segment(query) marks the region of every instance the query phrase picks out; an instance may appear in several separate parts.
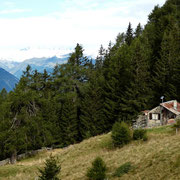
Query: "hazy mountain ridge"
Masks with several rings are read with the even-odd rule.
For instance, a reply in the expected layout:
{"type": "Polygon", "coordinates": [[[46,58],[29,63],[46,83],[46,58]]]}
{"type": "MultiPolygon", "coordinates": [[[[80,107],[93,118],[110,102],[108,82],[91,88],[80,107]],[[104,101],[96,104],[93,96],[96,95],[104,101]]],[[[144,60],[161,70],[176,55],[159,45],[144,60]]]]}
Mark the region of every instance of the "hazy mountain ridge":
{"type": "Polygon", "coordinates": [[[3,59],[0,59],[0,67],[4,69],[9,72],[10,70],[20,64],[19,63],[19,62],[12,61],[8,61],[3,59]]]}
{"type": "Polygon", "coordinates": [[[17,78],[13,75],[2,68],[0,68],[0,92],[4,87],[8,92],[12,90],[13,90],[15,86],[18,82],[19,81],[18,78],[17,78]]]}
{"type": "Polygon", "coordinates": [[[45,68],[47,71],[48,72],[52,72],[55,65],[57,64],[61,64],[66,63],[68,58],[69,58],[69,54],[66,54],[60,57],[54,56],[49,58],[45,57],[39,58],[33,58],[25,60],[22,62],[16,62],[12,61],[0,60],[0,67],[1,67],[15,76],[20,79],[21,76],[26,69],[27,65],[30,65],[32,69],[33,70],[37,69],[39,72],[43,72],[45,68]]]}

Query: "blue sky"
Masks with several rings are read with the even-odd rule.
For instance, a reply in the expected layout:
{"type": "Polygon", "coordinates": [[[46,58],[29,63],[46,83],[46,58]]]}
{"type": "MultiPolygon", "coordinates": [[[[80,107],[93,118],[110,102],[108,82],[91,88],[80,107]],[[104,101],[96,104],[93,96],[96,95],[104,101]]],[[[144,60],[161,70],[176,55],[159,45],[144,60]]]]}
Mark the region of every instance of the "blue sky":
{"type": "Polygon", "coordinates": [[[0,11],[1,17],[10,18],[14,18],[29,17],[44,16],[50,13],[55,12],[61,10],[60,3],[61,5],[60,1],[56,0],[9,0],[11,1],[5,0],[1,0],[0,3],[0,11]]]}
{"type": "Polygon", "coordinates": [[[154,6],[158,4],[161,6],[165,3],[165,0],[0,0],[0,58],[8,58],[14,60],[22,60],[26,54],[33,57],[42,56],[46,51],[47,55],[50,48],[51,50],[49,57],[54,53],[53,50],[57,53],[63,49],[71,49],[78,43],[82,44],[88,54],[96,54],[101,44],[102,44],[106,47],[110,40],[114,41],[118,33],[126,31],[129,22],[131,22],[134,29],[140,21],[142,25],[146,24],[148,15],[152,10],[154,6]],[[34,51],[22,52],[14,52],[27,47],[34,51]]]}

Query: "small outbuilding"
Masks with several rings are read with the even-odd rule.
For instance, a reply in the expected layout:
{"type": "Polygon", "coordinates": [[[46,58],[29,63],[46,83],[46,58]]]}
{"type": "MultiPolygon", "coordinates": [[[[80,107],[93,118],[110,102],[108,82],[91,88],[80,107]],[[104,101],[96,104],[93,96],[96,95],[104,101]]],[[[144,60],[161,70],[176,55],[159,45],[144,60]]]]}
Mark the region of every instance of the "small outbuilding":
{"type": "Polygon", "coordinates": [[[147,110],[143,111],[141,115],[140,114],[138,118],[135,122],[133,126],[134,128],[143,127],[151,127],[163,125],[171,124],[175,123],[175,119],[178,117],[180,117],[180,103],[176,100],[172,100],[170,101],[164,102],[160,104],[160,105],[156,107],[151,110],[147,110]]]}

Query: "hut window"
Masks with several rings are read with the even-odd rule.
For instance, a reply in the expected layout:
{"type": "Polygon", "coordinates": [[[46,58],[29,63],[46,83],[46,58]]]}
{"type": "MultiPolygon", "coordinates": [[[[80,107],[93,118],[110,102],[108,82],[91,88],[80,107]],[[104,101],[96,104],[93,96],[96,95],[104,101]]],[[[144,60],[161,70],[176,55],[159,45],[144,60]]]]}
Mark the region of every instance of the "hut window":
{"type": "Polygon", "coordinates": [[[159,114],[152,114],[152,119],[157,120],[159,120],[159,114]]]}

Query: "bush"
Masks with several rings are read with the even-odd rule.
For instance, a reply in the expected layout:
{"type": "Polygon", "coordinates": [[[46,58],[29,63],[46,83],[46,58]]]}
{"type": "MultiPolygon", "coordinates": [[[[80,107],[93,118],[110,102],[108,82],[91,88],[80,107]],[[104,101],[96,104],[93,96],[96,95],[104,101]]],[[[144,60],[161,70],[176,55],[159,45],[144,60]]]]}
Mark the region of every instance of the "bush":
{"type": "Polygon", "coordinates": [[[42,174],[39,176],[39,180],[60,180],[57,176],[60,172],[61,168],[59,164],[58,166],[58,161],[55,157],[51,156],[46,160],[44,169],[43,170],[39,169],[39,172],[42,174]]]}
{"type": "Polygon", "coordinates": [[[107,169],[105,163],[102,159],[103,158],[98,157],[92,162],[92,166],[89,170],[88,168],[87,177],[91,180],[104,180],[106,177],[106,173],[107,169]]]}
{"type": "Polygon", "coordinates": [[[147,133],[145,133],[143,137],[143,141],[147,141],[148,139],[147,133]]]}
{"type": "Polygon", "coordinates": [[[128,162],[122,165],[118,168],[116,170],[114,174],[114,176],[120,177],[126,173],[128,173],[132,168],[132,166],[130,162],[128,162]]]}
{"type": "Polygon", "coordinates": [[[172,126],[175,130],[176,128],[176,135],[177,133],[180,128],[180,116],[177,120],[176,118],[176,123],[172,126]]]}
{"type": "Polygon", "coordinates": [[[122,147],[124,144],[128,144],[131,140],[131,132],[127,124],[123,122],[119,123],[120,122],[116,122],[113,126],[112,131],[112,135],[111,135],[113,142],[114,146],[118,147],[122,147]]]}
{"type": "Polygon", "coordinates": [[[147,136],[147,131],[144,129],[135,129],[133,133],[133,139],[136,140],[141,140],[142,138],[142,140],[146,141],[148,137],[147,136]]]}

